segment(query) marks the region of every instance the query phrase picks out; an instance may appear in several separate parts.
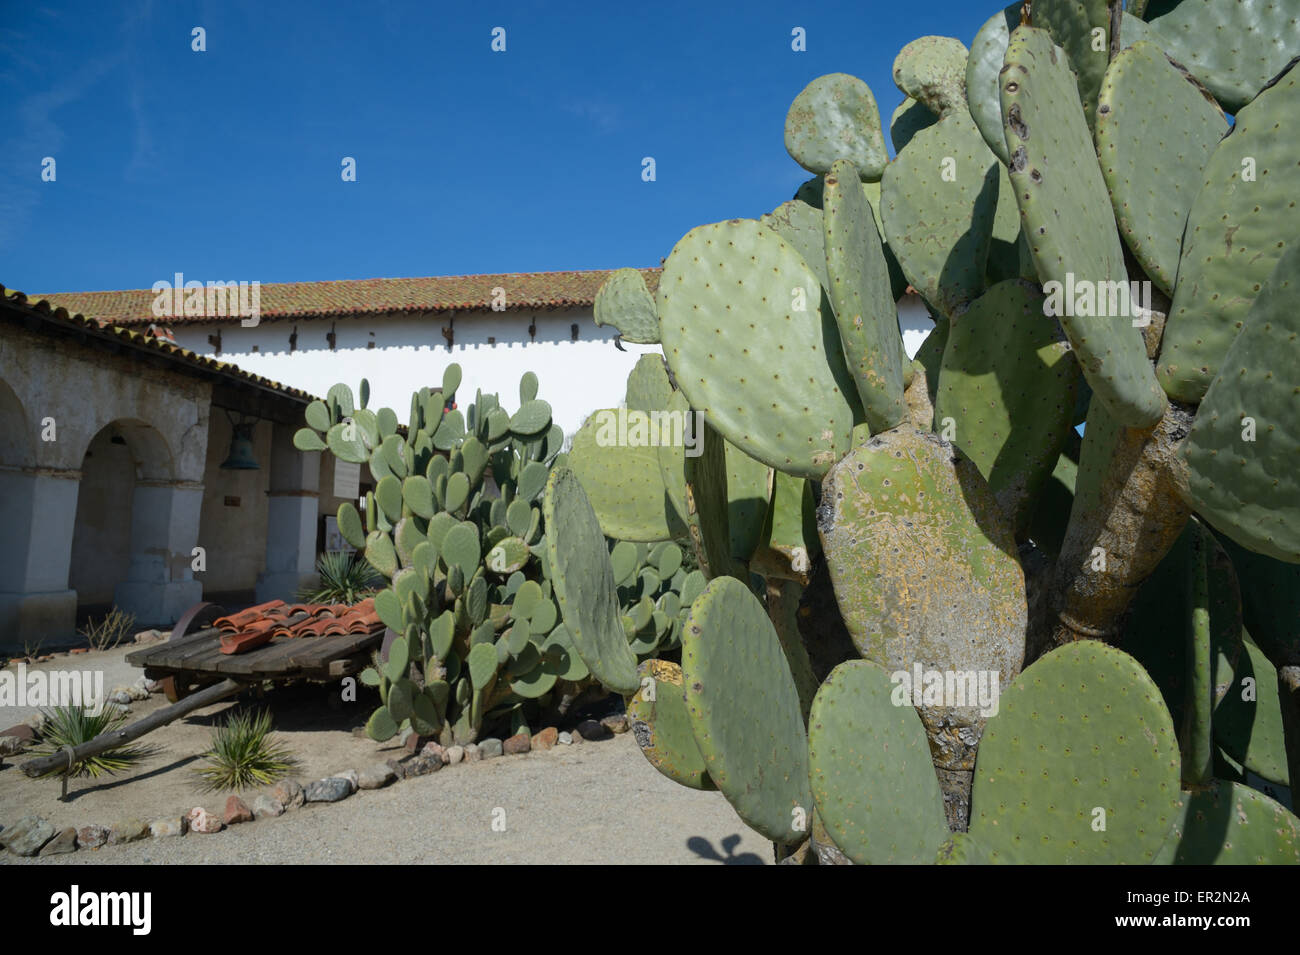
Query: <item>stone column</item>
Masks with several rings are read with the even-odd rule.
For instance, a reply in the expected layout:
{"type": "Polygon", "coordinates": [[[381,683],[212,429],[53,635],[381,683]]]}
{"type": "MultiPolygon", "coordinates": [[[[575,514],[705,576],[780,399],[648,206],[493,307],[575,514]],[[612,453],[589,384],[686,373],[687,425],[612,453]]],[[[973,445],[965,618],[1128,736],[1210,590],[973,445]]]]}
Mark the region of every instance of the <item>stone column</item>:
{"type": "Polygon", "coordinates": [[[256,588],[256,601],[263,602],[274,599],[295,600],[300,589],[317,586],[319,580],[316,570],[319,484],[321,465],[320,452],[303,453],[294,447],[292,438],[297,427],[278,423],[273,427],[268,510],[265,571],[259,576],[256,588]]]}
{"type": "Polygon", "coordinates": [[[115,587],[115,603],[121,610],[134,614],[140,626],[171,624],[192,605],[202,599],[202,584],[192,576],[193,548],[197,545],[203,490],[202,483],[185,481],[141,481],[136,482],[133,498],[130,564],[124,581],[115,587]]]}
{"type": "Polygon", "coordinates": [[[76,593],[68,588],[72,544],[81,471],[75,470],[0,467],[0,524],[6,544],[0,552],[0,649],[23,650],[27,644],[55,644],[75,635],[76,593]]]}

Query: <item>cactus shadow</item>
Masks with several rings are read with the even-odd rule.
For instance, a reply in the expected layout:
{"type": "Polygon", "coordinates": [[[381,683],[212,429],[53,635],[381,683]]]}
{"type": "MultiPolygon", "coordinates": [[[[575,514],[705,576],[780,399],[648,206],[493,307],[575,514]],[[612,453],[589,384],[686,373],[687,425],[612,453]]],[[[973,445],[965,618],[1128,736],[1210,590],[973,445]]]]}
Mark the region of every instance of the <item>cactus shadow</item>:
{"type": "Polygon", "coordinates": [[[726,854],[719,853],[708,839],[700,836],[689,837],[686,844],[689,849],[702,859],[728,865],[764,865],[763,859],[755,853],[749,852],[735,854],[735,847],[739,844],[741,837],[738,833],[720,839],[720,845],[726,854]]]}

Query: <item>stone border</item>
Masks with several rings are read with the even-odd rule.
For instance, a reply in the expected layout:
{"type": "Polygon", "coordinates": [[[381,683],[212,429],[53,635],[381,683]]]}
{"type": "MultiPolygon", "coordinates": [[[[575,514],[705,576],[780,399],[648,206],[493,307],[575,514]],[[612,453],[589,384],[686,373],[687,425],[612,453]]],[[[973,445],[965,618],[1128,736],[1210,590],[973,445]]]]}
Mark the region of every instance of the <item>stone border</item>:
{"type": "Polygon", "coordinates": [[[342,801],[362,789],[376,790],[404,780],[432,774],[446,767],[509,755],[551,750],[558,746],[605,740],[628,731],[628,719],[623,713],[584,721],[571,732],[548,727],[532,735],[522,732],[503,740],[490,737],[476,743],[444,747],[432,739],[409,732],[401,741],[406,756],[373,764],[361,771],[351,769],[305,784],[289,778],[253,798],[251,806],[235,793],[227,797],[223,812],[218,814],[197,806],[182,816],[167,816],[149,823],[131,817],[107,827],[95,824],[57,829],[40,815],[29,814],[8,827],[0,825],[0,852],[8,851],[23,857],[48,856],[129,843],[149,838],[173,838],[192,833],[213,834],[234,825],[275,817],[309,803],[329,803],[342,801]]]}

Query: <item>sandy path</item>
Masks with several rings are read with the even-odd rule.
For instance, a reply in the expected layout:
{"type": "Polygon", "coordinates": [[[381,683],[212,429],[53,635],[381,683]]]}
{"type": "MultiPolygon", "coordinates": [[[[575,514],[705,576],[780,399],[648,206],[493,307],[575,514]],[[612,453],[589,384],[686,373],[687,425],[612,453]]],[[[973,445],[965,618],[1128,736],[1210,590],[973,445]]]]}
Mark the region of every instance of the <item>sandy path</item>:
{"type": "Polygon", "coordinates": [[[688,864],[726,861],[733,864],[770,863],[771,845],[743,824],[720,794],[686,790],[660,775],[640,755],[630,733],[607,741],[451,767],[377,791],[361,791],[339,804],[307,806],[279,817],[231,828],[218,834],[159,839],[44,859],[26,860],[3,853],[0,861],[23,864],[291,864],[300,863],[397,864],[473,863],[478,864],[688,864]],[[504,818],[505,831],[493,831],[493,818],[504,818]]]}
{"type": "MultiPolygon", "coordinates": [[[[454,766],[377,791],[363,791],[336,805],[314,805],[217,834],[155,840],[31,861],[0,851],[0,864],[246,863],[630,863],[771,862],[771,844],[744,825],[721,795],[685,789],[658,774],[640,754],[630,733],[608,740],[454,766]],[[492,829],[497,809],[504,810],[505,832],[492,829]]],[[[338,688],[312,684],[272,689],[264,699],[214,705],[144,737],[159,751],[132,774],[100,780],[73,780],[68,803],[57,801],[58,782],[26,779],[11,759],[0,773],[0,826],[31,813],[41,814],[57,828],[179,816],[198,804],[219,812],[227,794],[203,794],[191,772],[209,741],[211,726],[235,705],[268,706],[273,714],[275,731],[302,763],[295,777],[306,781],[402,755],[396,746],[356,737],[351,730],[363,724],[376,702],[365,690],[357,703],[342,703],[338,688]]],[[[125,649],[59,658],[40,667],[103,668],[107,688],[133,681],[141,672],[122,663],[125,649]]],[[[132,721],[169,704],[157,695],[132,707],[132,721]]],[[[23,717],[27,712],[0,706],[0,730],[23,717]]]]}

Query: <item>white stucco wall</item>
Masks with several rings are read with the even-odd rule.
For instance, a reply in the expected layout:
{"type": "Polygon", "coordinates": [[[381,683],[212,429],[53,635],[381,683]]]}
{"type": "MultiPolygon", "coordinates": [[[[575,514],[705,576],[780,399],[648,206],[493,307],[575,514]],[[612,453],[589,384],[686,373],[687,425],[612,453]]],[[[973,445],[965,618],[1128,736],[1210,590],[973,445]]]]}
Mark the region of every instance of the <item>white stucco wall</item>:
{"type": "Polygon", "coordinates": [[[515,312],[470,312],[454,315],[407,315],[329,320],[267,321],[249,329],[237,324],[172,326],[179,344],[200,354],[215,356],[256,374],[323,396],[339,380],[356,389],[363,376],[371,385],[370,408],[392,407],[402,421],[408,419],[411,393],[424,386],[439,387],[445,367],[454,362],[461,366],[464,378],[458,392],[458,404],[466,409],[478,389],[499,394],[507,410],[518,407],[518,380],[529,369],[539,376],[539,396],[552,405],[554,420],[571,433],[592,410],[618,403],[624,394],[626,378],[639,354],[652,349],[628,344],[622,353],[612,345],[612,329],[597,327],[588,308],[530,314],[515,312]],[[450,349],[442,331],[449,325],[454,338],[450,349]],[[209,339],[220,331],[221,354],[209,339]],[[578,324],[578,341],[572,341],[572,325],[578,324]],[[336,334],[333,350],[326,337],[336,334]],[[535,335],[530,339],[529,324],[535,324],[535,335]]]}
{"type": "MultiPolygon", "coordinates": [[[[448,364],[459,363],[464,374],[457,401],[465,409],[478,389],[499,394],[507,410],[518,407],[517,380],[531,369],[540,378],[539,396],[551,403],[554,420],[571,435],[594,409],[618,406],[624,395],[627,376],[641,353],[661,351],[658,346],[623,345],[625,352],[614,348],[612,329],[595,326],[590,309],[572,309],[549,312],[468,312],[455,315],[400,315],[358,318],[265,321],[249,329],[236,323],[213,325],[174,325],[174,335],[183,347],[233,363],[246,370],[321,396],[339,380],[355,388],[364,376],[371,384],[370,407],[392,407],[402,422],[408,418],[411,393],[424,386],[437,387],[448,364]],[[442,330],[451,326],[454,342],[449,349],[442,330]],[[572,325],[578,325],[577,341],[572,340],[572,325]],[[220,355],[213,340],[220,334],[220,355]],[[326,336],[335,335],[333,349],[326,336]]],[[[904,343],[911,357],[933,325],[919,300],[909,298],[899,307],[904,343]]]]}

